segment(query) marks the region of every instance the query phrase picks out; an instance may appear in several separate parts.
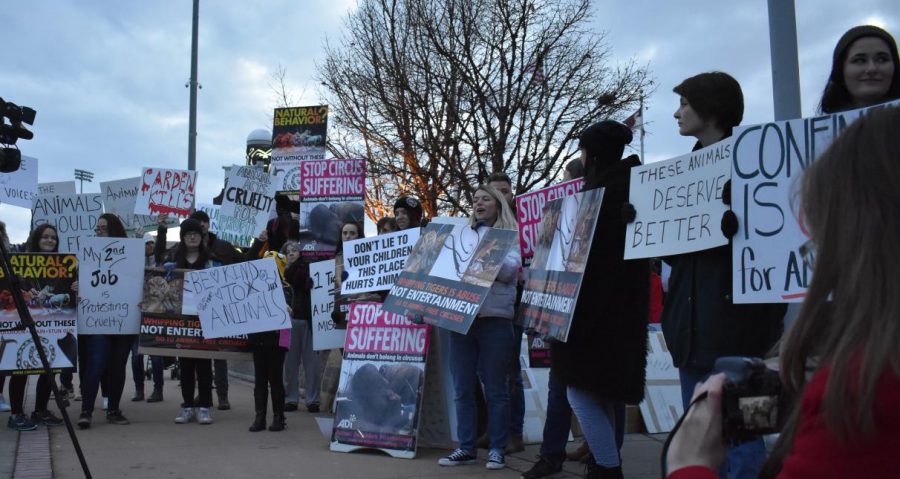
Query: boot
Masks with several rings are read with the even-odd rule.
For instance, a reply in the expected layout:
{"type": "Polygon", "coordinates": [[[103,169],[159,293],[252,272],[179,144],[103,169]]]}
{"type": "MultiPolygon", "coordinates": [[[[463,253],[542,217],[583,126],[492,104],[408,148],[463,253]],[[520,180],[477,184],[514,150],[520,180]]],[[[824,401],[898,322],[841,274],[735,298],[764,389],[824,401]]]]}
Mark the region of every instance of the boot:
{"type": "Polygon", "coordinates": [[[508,442],[505,451],[506,454],[510,454],[517,453],[525,450],[525,448],[522,434],[510,434],[508,442]]]}
{"type": "Polygon", "coordinates": [[[588,454],[587,458],[584,479],[624,479],[624,477],[621,465],[610,468],[602,466],[596,463],[592,454],[588,454]]]}
{"type": "Polygon", "coordinates": [[[250,432],[256,432],[264,430],[266,427],[266,412],[264,408],[262,411],[257,411],[253,422],[249,429],[250,432]]]}
{"type": "Polygon", "coordinates": [[[567,460],[572,461],[580,461],[587,457],[590,452],[589,447],[586,441],[585,441],[574,451],[566,454],[567,460]]]}
{"type": "Polygon", "coordinates": [[[274,413],[272,423],[267,430],[274,432],[281,431],[285,429],[286,422],[285,417],[283,413],[274,413]]]}

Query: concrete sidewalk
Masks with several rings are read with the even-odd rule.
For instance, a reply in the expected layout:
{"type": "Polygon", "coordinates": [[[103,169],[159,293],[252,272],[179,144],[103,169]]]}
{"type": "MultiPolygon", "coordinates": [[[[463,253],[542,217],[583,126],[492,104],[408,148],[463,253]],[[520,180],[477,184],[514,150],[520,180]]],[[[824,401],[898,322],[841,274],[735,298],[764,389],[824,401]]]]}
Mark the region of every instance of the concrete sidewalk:
{"type": "MultiPolygon", "coordinates": [[[[457,478],[472,477],[515,478],[533,465],[538,449],[537,445],[528,446],[524,452],[508,456],[506,470],[490,471],[484,468],[485,454],[482,450],[478,465],[447,468],[438,466],[437,460],[449,451],[420,448],[415,460],[395,459],[377,452],[338,453],[329,451],[328,441],[319,431],[314,419],[317,415],[302,411],[287,413],[288,429],[281,432],[247,432],[253,416],[252,384],[233,377],[230,382],[231,411],[213,411],[215,424],[204,426],[194,423],[183,425],[173,423],[182,399],[177,380],[166,379],[163,403],[130,402],[134,384],[128,379],[120,408],[132,424],[125,426],[108,425],[98,402],[92,429],[76,432],[94,478],[213,478],[218,479],[260,477],[315,478],[413,478],[436,477],[457,478]]],[[[626,477],[637,479],[659,478],[658,458],[665,435],[632,434],[627,436],[622,453],[626,477]]],[[[53,477],[65,479],[84,477],[65,427],[51,428],[51,448],[53,477]]],[[[563,478],[582,477],[584,465],[568,462],[564,472],[553,477],[563,478]]],[[[69,414],[77,420],[80,403],[72,401],[69,414]]]]}

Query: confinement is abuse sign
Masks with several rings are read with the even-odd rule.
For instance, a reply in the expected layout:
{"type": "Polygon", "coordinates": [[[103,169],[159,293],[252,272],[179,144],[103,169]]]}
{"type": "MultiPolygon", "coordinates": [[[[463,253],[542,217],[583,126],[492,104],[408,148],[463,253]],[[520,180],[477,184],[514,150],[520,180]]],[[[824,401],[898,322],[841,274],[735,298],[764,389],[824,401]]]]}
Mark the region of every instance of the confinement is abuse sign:
{"type": "Polygon", "coordinates": [[[347,274],[347,278],[341,282],[341,294],[353,294],[390,289],[404,268],[408,257],[419,238],[420,231],[417,227],[407,230],[346,242],[343,247],[344,270],[347,274]]]}

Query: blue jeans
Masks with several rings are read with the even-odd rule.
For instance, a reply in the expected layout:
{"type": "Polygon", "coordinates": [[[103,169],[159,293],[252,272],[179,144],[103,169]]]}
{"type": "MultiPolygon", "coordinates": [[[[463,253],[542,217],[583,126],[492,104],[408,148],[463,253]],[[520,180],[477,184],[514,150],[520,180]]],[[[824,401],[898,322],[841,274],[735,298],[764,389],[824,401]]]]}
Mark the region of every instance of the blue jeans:
{"type": "Polygon", "coordinates": [[[100,384],[104,376],[107,382],[108,411],[118,410],[125,382],[125,369],[134,339],[134,335],[85,335],[79,337],[79,343],[83,345],[84,359],[84,369],[82,377],[82,413],[92,413],[100,384]]]}
{"type": "Polygon", "coordinates": [[[514,340],[511,320],[502,318],[476,318],[467,335],[450,332],[450,368],[455,391],[455,403],[457,415],[457,432],[459,440],[459,448],[474,455],[477,432],[477,416],[475,394],[476,378],[481,380],[487,405],[489,446],[491,450],[503,453],[508,440],[510,415],[509,394],[507,379],[514,340]]]}
{"type": "Polygon", "coordinates": [[[567,396],[573,412],[576,414],[591,452],[594,456],[596,463],[604,467],[610,468],[620,466],[619,452],[616,441],[616,417],[615,413],[616,403],[605,399],[596,393],[569,386],[567,390],[567,396]]]}
{"type": "MultiPolygon", "coordinates": [[[[718,470],[719,477],[725,479],[753,479],[757,478],[760,470],[766,459],[766,453],[764,441],[760,438],[755,440],[728,447],[725,465],[718,470]]],[[[694,388],[698,382],[705,381],[713,371],[700,368],[679,368],[683,405],[686,413],[692,397],[694,388]]]]}
{"type": "Polygon", "coordinates": [[[513,346],[510,374],[509,388],[510,394],[510,434],[522,435],[524,421],[525,409],[524,386],[521,371],[521,347],[524,328],[513,323],[513,333],[515,340],[513,346]]]}
{"type": "Polygon", "coordinates": [[[571,425],[571,409],[567,396],[567,389],[565,385],[557,380],[551,367],[549,378],[546,417],[540,450],[540,456],[555,466],[562,466],[566,457],[566,447],[571,425]]]}
{"type": "MultiPolygon", "coordinates": [[[[139,344],[139,337],[135,337],[131,350],[131,362],[133,379],[136,392],[144,392],[144,355],[138,354],[139,344]]],[[[163,376],[163,362],[161,357],[151,356],[151,362],[152,378],[154,386],[154,391],[162,391],[164,383],[163,376]]]]}

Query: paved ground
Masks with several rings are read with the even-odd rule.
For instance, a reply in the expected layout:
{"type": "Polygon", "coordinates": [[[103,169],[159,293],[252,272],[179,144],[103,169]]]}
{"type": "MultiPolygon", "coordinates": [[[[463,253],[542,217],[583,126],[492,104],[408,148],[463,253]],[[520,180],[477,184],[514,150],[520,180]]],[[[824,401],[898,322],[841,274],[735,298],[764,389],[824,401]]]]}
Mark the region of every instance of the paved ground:
{"type": "MultiPolygon", "coordinates": [[[[415,460],[395,459],[376,452],[338,453],[329,451],[327,442],[316,425],[314,416],[328,417],[324,414],[313,415],[304,411],[288,413],[288,430],[281,432],[247,432],[252,418],[252,384],[232,377],[231,392],[232,411],[214,411],[215,424],[204,426],[195,423],[179,425],[172,422],[179,410],[180,394],[177,381],[167,379],[164,403],[129,402],[133,389],[130,379],[126,386],[121,409],[133,424],[126,426],[105,424],[105,415],[98,409],[94,414],[94,428],[76,432],[94,478],[213,478],[218,479],[255,477],[290,478],[455,478],[472,477],[515,478],[533,465],[538,446],[529,446],[524,452],[507,457],[508,469],[490,472],[484,468],[484,452],[478,465],[447,468],[437,466],[437,459],[448,451],[433,449],[420,449],[415,460]]],[[[0,477],[49,477],[46,466],[52,465],[52,477],[65,479],[84,477],[64,426],[50,429],[49,440],[45,429],[35,432],[17,433],[4,428],[0,433],[0,477]]],[[[627,478],[648,479],[659,477],[658,460],[664,435],[631,434],[627,436],[622,456],[627,478]]],[[[569,462],[558,478],[582,477],[583,465],[569,462]]],[[[69,410],[75,420],[81,404],[74,401],[69,410]]]]}

